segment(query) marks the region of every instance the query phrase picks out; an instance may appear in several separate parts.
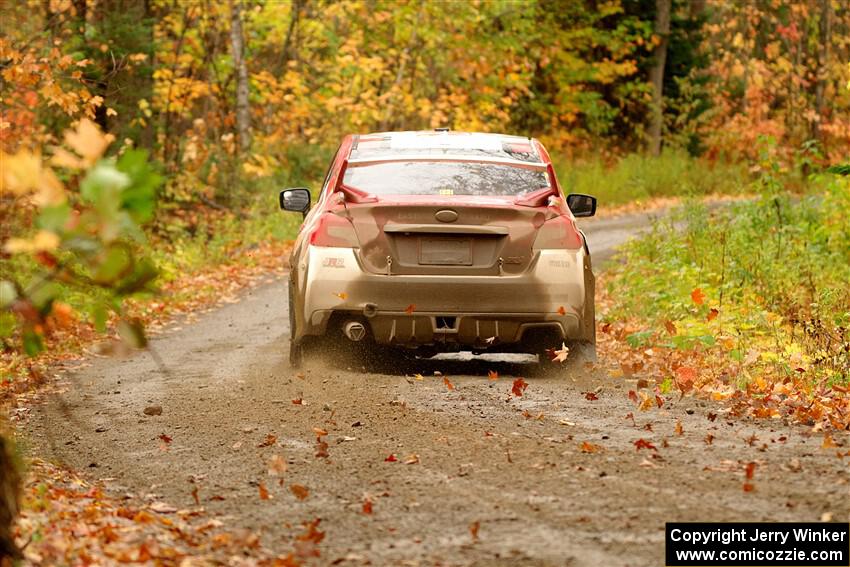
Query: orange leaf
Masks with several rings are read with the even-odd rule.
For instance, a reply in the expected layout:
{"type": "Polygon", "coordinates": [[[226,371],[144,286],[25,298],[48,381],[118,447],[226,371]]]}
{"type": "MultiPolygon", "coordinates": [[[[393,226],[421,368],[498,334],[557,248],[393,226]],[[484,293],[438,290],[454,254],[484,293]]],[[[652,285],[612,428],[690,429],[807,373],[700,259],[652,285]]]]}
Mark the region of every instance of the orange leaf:
{"type": "Polygon", "coordinates": [[[274,455],[269,459],[268,468],[268,474],[271,476],[282,476],[287,470],[287,464],[285,460],[282,456],[278,455],[274,455]]]}
{"type": "Polygon", "coordinates": [[[751,462],[746,465],[745,471],[746,477],[749,480],[753,479],[756,466],[756,462],[751,462]]]}
{"type": "Polygon", "coordinates": [[[563,306],[559,306],[557,313],[562,316],[566,315],[566,311],[564,307],[563,306]]]}
{"type": "Polygon", "coordinates": [[[822,446],[823,449],[827,449],[834,448],[838,446],[834,441],[831,435],[827,433],[824,437],[823,441],[822,446]]]}
{"type": "Polygon", "coordinates": [[[476,522],[472,522],[469,526],[469,530],[473,541],[478,541],[478,534],[480,526],[480,521],[474,521],[476,522]]]}
{"type": "Polygon", "coordinates": [[[525,382],[523,378],[518,378],[513,381],[512,390],[513,395],[518,396],[516,397],[521,397],[528,386],[528,382],[525,382]]]}
{"type": "Polygon", "coordinates": [[[488,373],[488,376],[489,380],[493,381],[498,380],[499,375],[498,372],[490,370],[488,373]]]}
{"type": "Polygon", "coordinates": [[[408,315],[412,315],[415,310],[415,304],[409,304],[405,310],[405,311],[408,315]]]}
{"type": "Polygon", "coordinates": [[[416,464],[420,463],[420,459],[418,454],[412,454],[408,456],[404,462],[404,464],[409,465],[416,464]]]}
{"type": "Polygon", "coordinates": [[[259,495],[260,499],[263,500],[269,500],[272,498],[264,483],[260,482],[258,485],[259,495]]]}
{"type": "Polygon", "coordinates": [[[705,295],[701,288],[695,288],[691,293],[691,298],[694,303],[698,305],[702,305],[705,299],[705,295]]]}
{"type": "Polygon", "coordinates": [[[450,380],[446,377],[444,377],[444,383],[448,390],[450,391],[454,390],[454,386],[450,380]]]}
{"type": "Polygon", "coordinates": [[[293,399],[292,402],[295,405],[303,405],[303,399],[301,398],[295,398],[297,399],[293,399]]]}
{"type": "Polygon", "coordinates": [[[683,435],[683,427],[680,420],[677,420],[675,428],[675,431],[676,435],[681,436],[683,435]]]}
{"type": "Polygon", "coordinates": [[[592,443],[587,441],[583,441],[580,447],[582,453],[596,453],[601,450],[601,446],[592,443]]]}
{"type": "Polygon", "coordinates": [[[373,512],[373,502],[370,496],[365,495],[363,499],[362,508],[362,513],[366,515],[371,515],[373,512]]]}
{"type": "Polygon", "coordinates": [[[263,442],[258,445],[260,448],[274,445],[277,441],[277,437],[274,434],[270,433],[268,433],[263,442]]]}
{"type": "Polygon", "coordinates": [[[684,391],[688,391],[692,387],[694,382],[697,377],[697,370],[691,367],[681,366],[675,370],[676,376],[676,381],[679,388],[684,391]]]}
{"type": "Polygon", "coordinates": [[[344,292],[339,292],[341,293],[336,293],[332,294],[334,295],[343,301],[347,299],[348,295],[344,292]]]}
{"type": "Polygon", "coordinates": [[[651,443],[642,438],[641,438],[633,442],[638,452],[641,449],[645,449],[652,450],[657,452],[657,448],[651,443]]]}
{"type": "Polygon", "coordinates": [[[675,324],[671,321],[667,320],[664,324],[665,328],[670,335],[675,335],[677,330],[675,324]]]}
{"type": "Polygon", "coordinates": [[[711,321],[715,319],[719,314],[719,310],[712,308],[709,312],[707,316],[707,321],[711,321]]]}
{"type": "Polygon", "coordinates": [[[328,431],[322,428],[314,427],[313,432],[318,436],[316,437],[320,437],[328,435],[328,431]]]}
{"type": "Polygon", "coordinates": [[[305,500],[309,495],[309,489],[302,485],[296,484],[292,484],[289,488],[293,495],[295,495],[298,500],[305,500]]]}
{"type": "Polygon", "coordinates": [[[395,462],[398,460],[396,456],[394,454],[390,454],[386,459],[385,457],[385,462],[395,462]]]}

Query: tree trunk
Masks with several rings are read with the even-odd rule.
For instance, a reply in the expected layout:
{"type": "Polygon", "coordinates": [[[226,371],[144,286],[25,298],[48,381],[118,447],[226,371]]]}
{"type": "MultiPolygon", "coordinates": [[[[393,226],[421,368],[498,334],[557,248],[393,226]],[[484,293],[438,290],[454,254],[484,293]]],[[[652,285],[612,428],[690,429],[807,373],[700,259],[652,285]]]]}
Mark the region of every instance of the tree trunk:
{"type": "Polygon", "coordinates": [[[663,116],[663,84],[670,27],[671,0],[656,0],[655,34],[659,37],[659,42],[653,51],[654,63],[650,70],[650,81],[653,87],[651,114],[649,129],[650,147],[651,154],[655,156],[660,154],[662,142],[663,116]]]}
{"type": "Polygon", "coordinates": [[[247,67],[244,57],[244,41],[241,18],[241,0],[231,0],[231,36],[232,52],[237,81],[236,96],[236,116],[238,147],[240,153],[246,152],[250,146],[250,110],[248,97],[249,93],[247,67]]]}
{"type": "Polygon", "coordinates": [[[14,452],[14,448],[11,436],[7,437],[5,433],[0,432],[0,558],[20,558],[20,553],[15,543],[13,535],[13,527],[19,508],[21,480],[14,452]]]}
{"type": "Polygon", "coordinates": [[[831,31],[831,0],[821,0],[821,5],[819,27],[819,48],[817,58],[818,64],[815,91],[815,109],[817,116],[812,122],[811,128],[812,138],[822,142],[821,124],[825,117],[826,109],[824,97],[828,74],[828,67],[830,55],[831,31]]]}

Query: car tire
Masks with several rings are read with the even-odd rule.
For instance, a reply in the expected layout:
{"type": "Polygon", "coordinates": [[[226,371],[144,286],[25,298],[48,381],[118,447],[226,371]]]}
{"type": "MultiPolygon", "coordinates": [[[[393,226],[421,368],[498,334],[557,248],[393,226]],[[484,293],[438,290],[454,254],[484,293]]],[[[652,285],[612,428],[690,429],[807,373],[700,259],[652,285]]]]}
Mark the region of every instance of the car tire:
{"type": "Polygon", "coordinates": [[[296,321],[293,298],[294,292],[294,286],[290,280],[288,295],[288,308],[290,332],[289,357],[289,362],[291,367],[296,369],[302,366],[304,358],[304,346],[302,342],[296,342],[294,338],[296,335],[296,321]]]}

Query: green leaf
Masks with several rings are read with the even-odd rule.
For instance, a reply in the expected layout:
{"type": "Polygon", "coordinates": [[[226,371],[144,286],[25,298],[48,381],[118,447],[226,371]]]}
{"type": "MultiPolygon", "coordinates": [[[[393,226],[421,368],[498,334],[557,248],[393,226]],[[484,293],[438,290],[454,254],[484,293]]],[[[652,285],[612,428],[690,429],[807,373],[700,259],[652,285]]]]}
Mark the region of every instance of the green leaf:
{"type": "Polygon", "coordinates": [[[31,329],[26,329],[23,334],[23,344],[25,353],[30,357],[34,357],[44,350],[43,340],[41,334],[38,333],[31,329]]]}
{"type": "Polygon", "coordinates": [[[92,309],[92,317],[93,323],[97,332],[102,333],[106,332],[106,326],[108,319],[108,315],[109,315],[107,307],[101,303],[97,303],[92,309]]]}
{"type": "Polygon", "coordinates": [[[11,337],[17,327],[17,318],[12,313],[6,312],[0,312],[0,338],[6,338],[11,337]]]}
{"type": "Polygon", "coordinates": [[[71,208],[70,203],[66,202],[59,205],[47,207],[42,209],[37,219],[36,223],[38,227],[56,233],[62,233],[71,213],[71,208]]]}
{"type": "Polygon", "coordinates": [[[144,290],[149,284],[155,280],[159,272],[153,262],[147,258],[143,258],[136,262],[134,269],[133,274],[116,289],[116,293],[124,295],[133,293],[144,290]]]}
{"type": "Polygon", "coordinates": [[[131,269],[133,260],[127,248],[122,246],[111,246],[107,251],[104,259],[97,268],[94,274],[93,279],[97,282],[103,284],[110,284],[120,279],[127,271],[131,269]]]}
{"type": "Polygon", "coordinates": [[[0,309],[4,309],[17,299],[18,295],[16,287],[12,282],[5,280],[0,280],[0,309]]]}
{"type": "Polygon", "coordinates": [[[131,216],[136,223],[144,223],[152,218],[156,203],[156,191],[163,181],[162,177],[154,171],[148,160],[148,153],[144,150],[127,150],[119,159],[117,165],[118,170],[128,175],[131,181],[129,186],[122,191],[122,206],[131,216]]]}

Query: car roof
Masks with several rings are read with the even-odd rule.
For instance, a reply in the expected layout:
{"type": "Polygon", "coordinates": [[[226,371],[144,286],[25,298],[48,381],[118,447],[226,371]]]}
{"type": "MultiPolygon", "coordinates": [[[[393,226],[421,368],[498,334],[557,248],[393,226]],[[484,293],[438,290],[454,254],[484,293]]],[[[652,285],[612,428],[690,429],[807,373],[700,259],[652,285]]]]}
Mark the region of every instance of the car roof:
{"type": "Polygon", "coordinates": [[[455,132],[441,129],[434,131],[413,131],[381,132],[354,136],[349,160],[352,164],[376,161],[391,161],[411,159],[479,159],[484,158],[488,161],[520,162],[538,164],[544,164],[537,146],[531,138],[493,133],[455,132]]]}

